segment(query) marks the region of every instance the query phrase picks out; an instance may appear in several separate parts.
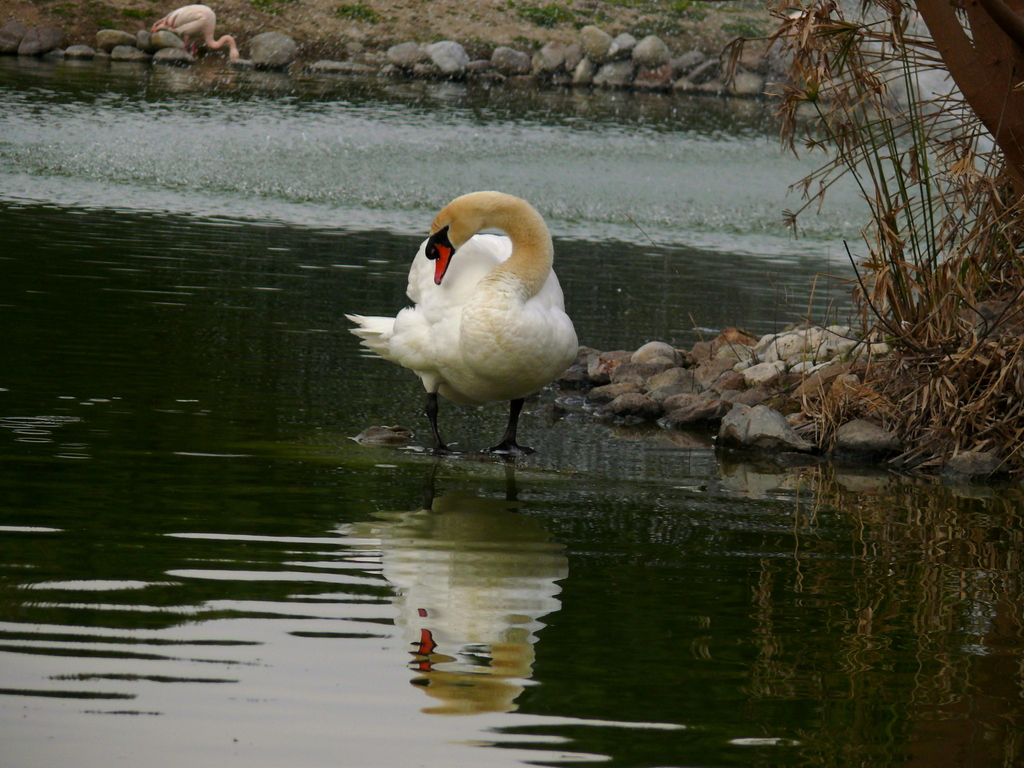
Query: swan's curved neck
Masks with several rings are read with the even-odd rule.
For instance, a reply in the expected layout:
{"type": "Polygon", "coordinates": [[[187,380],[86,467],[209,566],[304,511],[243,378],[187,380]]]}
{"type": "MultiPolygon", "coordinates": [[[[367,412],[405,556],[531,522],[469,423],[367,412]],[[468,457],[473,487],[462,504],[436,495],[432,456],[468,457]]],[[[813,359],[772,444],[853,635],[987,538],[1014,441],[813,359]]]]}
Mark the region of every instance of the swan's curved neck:
{"type": "Polygon", "coordinates": [[[516,283],[527,299],[539,292],[548,278],[553,265],[553,244],[549,230],[541,215],[527,202],[511,195],[495,192],[479,192],[465,195],[449,204],[443,212],[450,210],[452,243],[457,247],[481,230],[493,228],[506,232],[512,243],[512,253],[507,260],[492,271],[489,280],[516,283]]]}
{"type": "Polygon", "coordinates": [[[215,50],[222,48],[225,44],[229,45],[230,57],[233,60],[240,58],[236,43],[233,37],[229,35],[222,36],[219,40],[214,40],[213,30],[207,27],[205,43],[208,47],[215,50]]]}

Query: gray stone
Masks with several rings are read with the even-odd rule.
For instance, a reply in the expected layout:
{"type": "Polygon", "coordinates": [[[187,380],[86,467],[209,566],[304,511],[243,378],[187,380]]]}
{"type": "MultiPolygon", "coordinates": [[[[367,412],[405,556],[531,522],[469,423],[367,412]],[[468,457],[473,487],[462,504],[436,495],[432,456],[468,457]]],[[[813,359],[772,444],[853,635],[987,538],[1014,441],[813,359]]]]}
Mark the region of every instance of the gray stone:
{"type": "Polygon", "coordinates": [[[572,74],[584,56],[582,45],[577,42],[566,47],[565,54],[564,68],[567,73],[572,74]]]}
{"type": "Polygon", "coordinates": [[[642,67],[638,69],[636,76],[633,82],[633,87],[639,90],[652,91],[669,90],[673,84],[673,72],[670,64],[665,64],[657,68],[652,68],[642,67]]]}
{"type": "Polygon", "coordinates": [[[644,363],[653,361],[656,357],[662,357],[667,358],[677,366],[681,365],[683,361],[682,356],[674,347],[667,343],[659,341],[652,341],[643,345],[634,352],[630,359],[631,362],[638,363],[644,363]]]}
{"type": "Polygon", "coordinates": [[[481,59],[479,60],[470,61],[466,68],[467,74],[480,75],[491,73],[492,76],[500,79],[502,76],[498,73],[494,72],[494,68],[490,60],[481,59]]]}
{"type": "Polygon", "coordinates": [[[733,369],[734,361],[730,360],[710,360],[703,363],[694,370],[697,383],[701,390],[705,390],[710,389],[722,374],[733,369]]]}
{"type": "Polygon", "coordinates": [[[491,63],[498,72],[509,76],[530,74],[532,68],[532,60],[527,54],[506,46],[500,46],[494,49],[491,58],[491,63]]]}
{"type": "Polygon", "coordinates": [[[16,54],[22,40],[28,31],[27,27],[21,23],[12,21],[4,25],[0,30],[0,54],[16,54]]]}
{"type": "Polygon", "coordinates": [[[47,52],[41,56],[42,59],[48,61],[62,61],[65,57],[65,51],[60,48],[56,48],[47,52]]]}
{"type": "Polygon", "coordinates": [[[632,381],[644,386],[649,378],[672,367],[670,363],[640,363],[624,362],[610,371],[610,383],[619,383],[625,381],[632,381]]]}
{"type": "Polygon", "coordinates": [[[858,457],[871,458],[883,457],[897,451],[900,446],[900,440],[896,435],[873,423],[862,419],[856,419],[840,426],[835,433],[835,442],[833,450],[836,454],[858,457]]]}
{"type": "Polygon", "coordinates": [[[712,80],[717,77],[721,69],[720,62],[716,59],[709,59],[693,69],[687,75],[687,80],[695,85],[700,85],[712,80]]]}
{"type": "Polygon", "coordinates": [[[668,386],[676,386],[681,387],[686,391],[696,393],[699,389],[695,377],[695,372],[691,369],[685,369],[678,367],[673,367],[651,376],[647,379],[646,384],[649,390],[653,390],[668,386]]]}
{"type": "Polygon", "coordinates": [[[52,26],[41,26],[29,29],[21,41],[17,49],[18,55],[31,56],[42,55],[59,47],[63,35],[59,28],[52,26]]]}
{"type": "Polygon", "coordinates": [[[746,385],[751,387],[760,386],[767,384],[778,377],[785,372],[785,362],[780,360],[762,363],[746,368],[742,372],[746,385]]]}
{"type": "Polygon", "coordinates": [[[987,451],[964,451],[949,459],[943,466],[941,472],[944,476],[958,478],[987,477],[999,473],[1001,469],[1001,462],[995,453],[987,451]]]}
{"type": "Polygon", "coordinates": [[[469,57],[462,45],[453,41],[441,41],[428,46],[427,52],[431,60],[444,76],[457,77],[465,73],[466,67],[470,61],[469,57]]]}
{"type": "Polygon", "coordinates": [[[670,52],[666,44],[656,35],[649,35],[641,40],[632,50],[632,59],[640,66],[645,68],[656,69],[668,64],[670,60],[670,52]]]}
{"type": "Polygon", "coordinates": [[[151,35],[150,42],[151,47],[158,51],[168,48],[184,50],[185,44],[182,38],[168,30],[162,29],[151,35]]]}
{"type": "Polygon", "coordinates": [[[556,41],[551,41],[544,45],[533,58],[532,63],[533,71],[538,74],[545,75],[550,75],[562,69],[566,59],[566,47],[563,43],[556,41]]]}
{"type": "Polygon", "coordinates": [[[592,84],[594,75],[597,69],[596,65],[588,58],[584,57],[575,68],[572,75],[572,85],[588,85],[592,84]]]}
{"type": "Polygon", "coordinates": [[[727,398],[725,394],[726,390],[721,393],[722,399],[727,400],[733,403],[738,403],[749,406],[754,406],[759,405],[769,398],[773,394],[771,390],[765,387],[755,387],[742,391],[728,390],[731,394],[727,398]]]}
{"type": "Polygon", "coordinates": [[[307,71],[317,73],[351,75],[365,75],[372,74],[376,72],[374,68],[368,65],[350,61],[341,61],[319,60],[305,67],[307,71]]]}
{"type": "Polygon", "coordinates": [[[608,352],[591,354],[587,357],[588,375],[592,383],[596,385],[606,384],[610,382],[610,374],[612,370],[623,362],[629,362],[632,353],[625,350],[617,350],[608,352]]]}
{"type": "Polygon", "coordinates": [[[430,58],[423,46],[418,43],[412,42],[405,42],[393,46],[389,48],[386,54],[388,61],[398,67],[405,69],[411,69],[417,64],[421,64],[429,62],[430,58]]]}
{"type": "Polygon", "coordinates": [[[96,49],[111,53],[116,46],[135,46],[137,41],[136,35],[120,30],[108,29],[104,29],[96,32],[96,49]]]}
{"type": "Polygon", "coordinates": [[[662,414],[662,406],[645,395],[638,393],[627,393],[619,396],[602,408],[603,412],[622,417],[634,417],[646,420],[655,420],[662,414]]]}
{"type": "Polygon", "coordinates": [[[607,57],[609,61],[620,61],[630,59],[633,51],[637,44],[636,38],[628,33],[622,33],[613,39],[612,43],[608,50],[607,57]]]}
{"type": "Polygon", "coordinates": [[[722,421],[718,435],[718,441],[721,446],[725,447],[766,451],[786,451],[809,452],[814,451],[814,445],[800,437],[788,423],[782,414],[764,405],[750,407],[736,403],[722,421]]]}
{"type": "Polygon", "coordinates": [[[631,85],[634,78],[635,66],[631,60],[610,62],[601,66],[593,78],[592,82],[594,86],[609,87],[627,87],[631,85]]]}
{"type": "Polygon", "coordinates": [[[64,52],[65,57],[69,59],[90,60],[94,58],[97,52],[92,47],[84,45],[71,45],[64,52]]]}
{"type": "Polygon", "coordinates": [[[673,67],[673,71],[676,77],[681,77],[687,75],[707,60],[707,56],[703,52],[696,50],[692,50],[678,57],[671,59],[670,63],[673,67]]]}
{"type": "Polygon", "coordinates": [[[249,46],[250,56],[254,66],[259,69],[284,69],[296,60],[298,50],[298,46],[292,38],[280,32],[267,32],[258,35],[251,39],[249,46]]]}
{"type": "Polygon", "coordinates": [[[196,58],[191,54],[183,49],[173,48],[164,48],[157,51],[152,58],[152,63],[157,64],[171,66],[189,66],[196,63],[196,58]]]}
{"type": "Polygon", "coordinates": [[[667,412],[665,416],[659,420],[659,425],[668,429],[677,429],[715,424],[722,420],[724,416],[730,412],[732,404],[720,399],[696,399],[686,405],[681,405],[667,412]]]}
{"type": "Polygon", "coordinates": [[[148,53],[155,53],[157,49],[152,44],[152,33],[144,29],[136,32],[135,38],[135,46],[140,49],[148,53]]]}
{"type": "Polygon", "coordinates": [[[120,45],[114,47],[110,52],[111,61],[145,62],[151,59],[151,55],[146,53],[131,45],[120,45]]]}
{"type": "Polygon", "coordinates": [[[586,398],[587,402],[594,403],[607,403],[612,401],[621,395],[632,393],[642,393],[642,386],[635,382],[622,382],[614,384],[609,384],[594,388],[587,394],[586,398]]]}
{"type": "Polygon", "coordinates": [[[653,388],[648,388],[647,395],[656,402],[663,403],[667,400],[673,397],[684,394],[694,394],[692,387],[688,387],[678,384],[668,384],[653,388]]]}
{"type": "Polygon", "coordinates": [[[580,42],[585,57],[596,64],[601,64],[608,60],[608,53],[614,39],[607,33],[594,25],[587,25],[580,30],[580,42]]]}

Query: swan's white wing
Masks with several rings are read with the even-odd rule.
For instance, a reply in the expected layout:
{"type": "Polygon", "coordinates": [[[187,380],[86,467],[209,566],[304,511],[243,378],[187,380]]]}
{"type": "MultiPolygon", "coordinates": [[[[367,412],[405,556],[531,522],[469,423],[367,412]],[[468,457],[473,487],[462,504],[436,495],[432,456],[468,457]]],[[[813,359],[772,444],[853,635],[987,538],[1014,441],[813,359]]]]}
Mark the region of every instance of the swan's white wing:
{"type": "Polygon", "coordinates": [[[511,253],[511,241],[505,236],[477,234],[456,251],[440,286],[434,283],[435,262],[427,259],[425,255],[425,240],[421,245],[410,269],[407,293],[410,299],[430,317],[443,314],[451,308],[463,306],[469,299],[477,285],[493,268],[508,258],[511,253]]]}

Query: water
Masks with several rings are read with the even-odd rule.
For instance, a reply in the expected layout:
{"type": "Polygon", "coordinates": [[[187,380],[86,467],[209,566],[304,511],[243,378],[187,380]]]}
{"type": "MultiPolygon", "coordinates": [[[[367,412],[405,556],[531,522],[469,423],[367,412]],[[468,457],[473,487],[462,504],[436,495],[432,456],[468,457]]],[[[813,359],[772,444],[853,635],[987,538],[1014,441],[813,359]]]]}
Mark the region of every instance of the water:
{"type": "MultiPolygon", "coordinates": [[[[341,312],[392,312],[403,305],[404,270],[436,207],[467,188],[498,186],[534,198],[556,232],[557,265],[581,342],[600,348],[631,347],[655,337],[683,345],[730,323],[762,334],[808,313],[843,312],[843,291],[815,274],[842,270],[833,250],[854,219],[849,199],[796,242],[775,226],[778,191],[802,167],[777,155],[762,115],[749,104],[555,93],[511,95],[438,84],[343,84],[201,70],[188,73],[0,63],[0,322],[5,331],[0,361],[0,730],[5,765],[459,766],[588,763],[622,766],[1011,765],[1021,761],[1021,556],[1024,546],[1018,489],[956,488],[865,471],[732,464],[715,457],[709,436],[597,424],[570,394],[547,392],[523,414],[523,438],[540,451],[518,466],[356,445],[350,438],[370,424],[402,424],[425,433],[421,389],[410,374],[361,355],[341,312]],[[749,184],[719,170],[735,156],[749,184]],[[558,396],[568,415],[554,419],[549,404],[558,396]]],[[[503,430],[503,410],[441,406],[444,433],[468,449],[491,443],[503,430]]]]}

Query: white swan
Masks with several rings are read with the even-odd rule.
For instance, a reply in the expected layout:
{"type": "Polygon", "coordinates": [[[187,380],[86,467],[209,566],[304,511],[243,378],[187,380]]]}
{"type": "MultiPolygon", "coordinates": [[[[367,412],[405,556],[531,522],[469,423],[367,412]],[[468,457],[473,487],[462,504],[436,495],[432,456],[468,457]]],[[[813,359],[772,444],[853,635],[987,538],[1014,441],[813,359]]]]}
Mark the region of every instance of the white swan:
{"type": "Polygon", "coordinates": [[[563,293],[552,269],[553,243],[543,217],[525,201],[504,193],[488,191],[467,194],[453,200],[438,213],[410,268],[407,295],[416,305],[402,310],[395,318],[345,315],[358,326],[351,331],[363,339],[362,344],[383,358],[413,370],[422,380],[427,393],[426,413],[434,436],[434,453],[450,453],[437,428],[438,394],[456,403],[476,405],[509,399],[510,417],[505,435],[489,452],[523,454],[533,450],[516,443],[517,424],[524,397],[546,386],[574,362],[579,347],[572,322],[564,311],[563,293]],[[477,234],[487,228],[502,230],[508,237],[477,234]]]}

